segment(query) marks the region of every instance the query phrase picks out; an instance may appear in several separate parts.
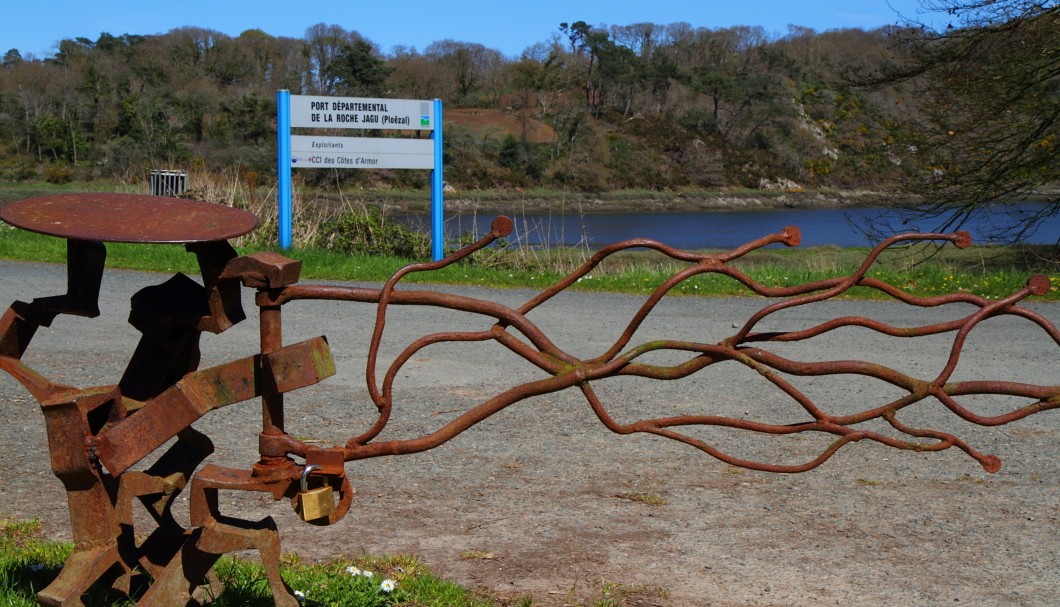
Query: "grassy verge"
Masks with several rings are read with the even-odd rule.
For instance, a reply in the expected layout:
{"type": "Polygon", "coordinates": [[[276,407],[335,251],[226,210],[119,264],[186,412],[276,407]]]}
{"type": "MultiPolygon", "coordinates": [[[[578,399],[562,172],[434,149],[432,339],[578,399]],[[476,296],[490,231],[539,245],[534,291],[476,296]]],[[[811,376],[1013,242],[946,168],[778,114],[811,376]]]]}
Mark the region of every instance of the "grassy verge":
{"type": "MultiPolygon", "coordinates": [[[[534,607],[534,599],[528,596],[496,597],[469,590],[435,576],[415,557],[406,556],[342,558],[323,563],[304,563],[293,553],[282,557],[281,575],[305,607],[534,607]]],[[[35,594],[56,579],[73,544],[42,540],[40,520],[22,521],[0,520],[0,605],[7,607],[36,607],[35,594]]],[[[214,568],[225,589],[209,603],[212,607],[270,607],[274,605],[263,568],[258,562],[239,558],[223,557],[214,568]]],[[[626,604],[643,604],[639,599],[650,599],[652,605],[667,597],[664,589],[656,586],[632,586],[604,582],[594,597],[585,602],[570,597],[567,603],[572,607],[615,607],[626,604]]],[[[86,607],[131,607],[146,588],[137,588],[134,584],[133,599],[105,588],[92,588],[82,599],[86,607]]],[[[490,556],[468,554],[461,558],[494,558],[490,556]]]]}
{"type": "MultiPolygon", "coordinates": [[[[389,605],[407,605],[421,607],[490,607],[497,602],[435,577],[414,557],[340,559],[326,563],[303,563],[294,555],[285,555],[282,570],[283,576],[305,605],[369,607],[381,607],[389,605]]],[[[72,548],[70,543],[45,541],[40,538],[41,521],[5,521],[0,521],[0,604],[10,607],[35,607],[37,603],[34,594],[55,579],[72,548]]],[[[214,568],[225,587],[210,605],[218,607],[264,607],[274,605],[263,569],[257,562],[225,557],[214,568]]],[[[101,588],[91,590],[84,600],[85,606],[134,605],[135,600],[101,588]]],[[[522,604],[528,606],[532,604],[527,598],[522,604]]]]}
{"type": "MultiPolygon", "coordinates": [[[[1060,253],[1050,247],[975,247],[963,250],[948,247],[932,255],[922,249],[898,249],[887,252],[869,271],[869,275],[921,296],[963,291],[990,298],[1004,297],[1021,288],[1031,274],[1041,273],[1051,277],[1051,292],[1037,299],[1060,300],[1060,253]]],[[[477,263],[458,263],[437,271],[412,274],[407,281],[541,289],[554,283],[590,256],[585,250],[547,251],[486,251],[477,254],[477,263]]],[[[786,286],[851,274],[864,259],[869,250],[820,247],[804,249],[767,249],[754,252],[731,264],[766,286],[786,286]]],[[[685,265],[648,251],[617,254],[572,286],[575,290],[647,293],[685,265]]],[[[381,282],[410,260],[400,258],[342,253],[307,248],[290,250],[283,254],[303,261],[303,279],[381,282]]],[[[116,243],[108,245],[108,267],[197,275],[195,258],[178,245],[152,246],[116,243]]],[[[0,227],[0,258],[40,262],[65,263],[65,243],[60,239],[38,235],[5,226],[0,227]]],[[[684,281],[671,292],[679,295],[730,296],[751,295],[750,291],[735,280],[716,274],[706,274],[684,281]]],[[[845,297],[880,297],[879,293],[866,289],[853,289],[845,297]]],[[[248,246],[240,252],[251,252],[262,247],[248,246]]]]}

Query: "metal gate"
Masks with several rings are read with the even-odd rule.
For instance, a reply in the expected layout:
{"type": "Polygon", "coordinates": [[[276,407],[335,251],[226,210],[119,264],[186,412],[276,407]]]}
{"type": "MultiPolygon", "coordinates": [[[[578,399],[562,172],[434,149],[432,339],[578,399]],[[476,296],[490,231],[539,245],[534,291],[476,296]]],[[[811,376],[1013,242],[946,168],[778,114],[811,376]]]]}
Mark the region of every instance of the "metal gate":
{"type": "Polygon", "coordinates": [[[152,170],[150,174],[150,194],[156,196],[162,196],[173,197],[178,196],[186,192],[187,188],[187,174],[181,171],[165,170],[152,170]]]}

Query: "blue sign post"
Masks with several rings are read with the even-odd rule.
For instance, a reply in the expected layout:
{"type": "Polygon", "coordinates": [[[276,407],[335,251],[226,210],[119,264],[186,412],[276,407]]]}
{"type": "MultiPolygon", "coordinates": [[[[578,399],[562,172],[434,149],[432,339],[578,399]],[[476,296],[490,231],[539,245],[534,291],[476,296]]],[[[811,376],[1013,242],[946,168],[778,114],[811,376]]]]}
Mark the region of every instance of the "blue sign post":
{"type": "Polygon", "coordinates": [[[442,103],[441,99],[434,99],[434,111],[436,126],[432,134],[434,149],[435,166],[431,174],[431,225],[432,241],[431,252],[433,261],[438,261],[444,257],[444,185],[442,168],[443,164],[443,152],[442,103]]]}
{"type": "Polygon", "coordinates": [[[280,247],[284,250],[290,249],[292,237],[291,232],[292,217],[291,200],[292,196],[291,187],[290,112],[290,93],[286,90],[279,90],[277,94],[277,126],[278,136],[277,140],[278,156],[278,233],[280,247]]]}
{"type": "Polygon", "coordinates": [[[287,249],[291,244],[291,168],[368,169],[372,168],[431,169],[432,258],[436,261],[444,257],[443,206],[444,191],[443,168],[442,102],[438,98],[432,101],[290,95],[288,90],[277,91],[278,207],[280,248],[287,249]],[[432,139],[343,137],[291,134],[291,127],[341,129],[361,129],[432,130],[432,139]]]}

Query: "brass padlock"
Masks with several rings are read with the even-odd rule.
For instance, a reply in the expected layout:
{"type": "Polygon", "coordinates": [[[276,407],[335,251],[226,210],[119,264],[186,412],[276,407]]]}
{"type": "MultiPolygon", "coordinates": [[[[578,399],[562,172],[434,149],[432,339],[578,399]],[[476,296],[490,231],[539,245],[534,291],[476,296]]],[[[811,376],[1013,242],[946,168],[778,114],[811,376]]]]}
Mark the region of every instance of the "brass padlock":
{"type": "Polygon", "coordinates": [[[311,471],[320,466],[310,465],[303,470],[300,480],[300,491],[298,495],[298,505],[297,512],[303,521],[314,521],[328,517],[334,512],[333,489],[330,485],[325,483],[322,487],[308,490],[308,477],[311,471]]]}

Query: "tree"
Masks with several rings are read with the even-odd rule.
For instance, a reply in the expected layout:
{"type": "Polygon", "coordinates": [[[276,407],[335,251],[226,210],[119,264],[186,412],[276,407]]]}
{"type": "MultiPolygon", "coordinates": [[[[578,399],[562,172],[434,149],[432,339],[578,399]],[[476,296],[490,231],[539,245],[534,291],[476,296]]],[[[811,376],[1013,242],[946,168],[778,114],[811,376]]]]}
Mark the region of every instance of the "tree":
{"type": "Polygon", "coordinates": [[[395,96],[401,98],[421,99],[442,98],[445,88],[445,79],[426,57],[417,52],[414,47],[397,46],[392,49],[390,58],[386,64],[393,70],[387,81],[388,88],[394,91],[395,96]]]}
{"type": "Polygon", "coordinates": [[[364,38],[356,31],[348,31],[338,25],[319,23],[308,27],[305,34],[306,44],[305,51],[316,71],[316,93],[326,95],[333,94],[335,85],[334,72],[331,68],[332,64],[349,44],[364,38]]]}
{"type": "Polygon", "coordinates": [[[571,45],[571,55],[579,58],[584,57],[587,51],[587,55],[583,89],[586,101],[586,107],[590,108],[595,107],[593,89],[593,76],[597,56],[596,51],[605,42],[609,40],[606,31],[592,29],[585,21],[580,20],[573,23],[562,22],[559,27],[567,37],[571,45]]]}
{"type": "Polygon", "coordinates": [[[565,69],[561,50],[555,45],[539,44],[526,49],[518,61],[510,65],[511,81],[516,90],[521,93],[523,107],[533,105],[539,108],[538,119],[545,120],[553,106],[566,90],[563,75],[565,69]]]}
{"type": "MultiPolygon", "coordinates": [[[[895,155],[910,169],[905,188],[924,202],[912,213],[918,218],[934,217],[939,229],[954,229],[995,204],[1027,200],[1060,181],[1060,163],[1057,159],[1060,145],[1060,7],[1055,0],[921,0],[926,11],[946,14],[953,20],[937,30],[917,23],[895,34],[908,59],[892,65],[872,83],[908,86],[909,97],[916,97],[915,109],[897,124],[895,155]]],[[[1033,232],[1043,220],[1060,212],[1060,196],[1053,190],[1042,206],[1020,211],[1018,226],[995,236],[1015,242],[1033,232]]]]}
{"type": "Polygon", "coordinates": [[[471,103],[475,101],[473,97],[476,92],[489,89],[487,82],[493,72],[497,72],[503,61],[503,56],[500,52],[480,44],[447,39],[431,43],[423,53],[436,67],[444,78],[446,87],[446,97],[465,103],[471,103]]]}
{"type": "Polygon", "coordinates": [[[357,40],[351,43],[344,44],[326,70],[327,76],[334,86],[345,94],[361,96],[382,96],[385,92],[385,81],[393,69],[386,66],[383,60],[375,56],[373,46],[364,40],[357,40]]]}
{"type": "Polygon", "coordinates": [[[4,55],[1,64],[6,67],[17,65],[21,63],[23,59],[17,48],[11,48],[4,55]]]}

